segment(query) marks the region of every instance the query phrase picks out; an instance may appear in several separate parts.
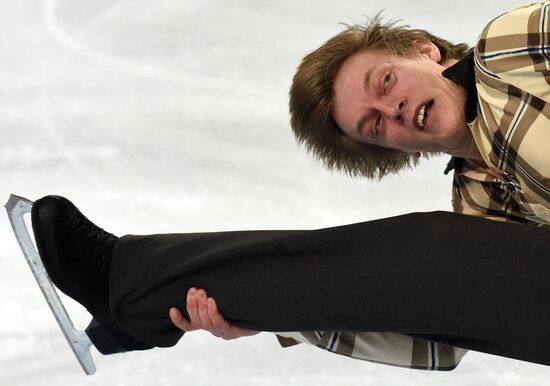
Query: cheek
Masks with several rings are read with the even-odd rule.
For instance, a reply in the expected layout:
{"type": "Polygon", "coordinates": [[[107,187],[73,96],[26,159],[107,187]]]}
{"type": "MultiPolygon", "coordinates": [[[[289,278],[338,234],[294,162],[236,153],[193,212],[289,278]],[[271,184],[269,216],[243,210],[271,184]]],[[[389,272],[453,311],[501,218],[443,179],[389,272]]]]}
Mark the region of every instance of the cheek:
{"type": "Polygon", "coordinates": [[[442,109],[439,111],[444,111],[444,114],[440,114],[440,118],[442,122],[453,123],[458,124],[463,117],[464,113],[463,111],[464,107],[459,105],[456,101],[450,94],[446,94],[444,98],[442,105],[442,109]]]}
{"type": "Polygon", "coordinates": [[[365,141],[364,140],[361,136],[355,129],[351,129],[346,126],[339,121],[338,119],[334,118],[338,126],[343,133],[344,133],[345,137],[355,140],[361,141],[365,141]]]}
{"type": "Polygon", "coordinates": [[[398,148],[398,149],[407,144],[411,141],[410,135],[408,130],[405,130],[398,125],[392,124],[387,126],[385,130],[383,141],[385,146],[388,147],[398,148]]]}

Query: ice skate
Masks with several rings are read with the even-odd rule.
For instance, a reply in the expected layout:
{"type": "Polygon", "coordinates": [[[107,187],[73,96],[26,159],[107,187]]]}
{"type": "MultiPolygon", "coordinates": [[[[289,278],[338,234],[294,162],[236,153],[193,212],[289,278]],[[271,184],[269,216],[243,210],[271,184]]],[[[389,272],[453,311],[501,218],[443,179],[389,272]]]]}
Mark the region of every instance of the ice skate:
{"type": "Polygon", "coordinates": [[[59,196],[47,196],[38,200],[33,204],[31,213],[33,230],[38,251],[49,276],[57,288],[87,308],[97,321],[101,323],[108,323],[113,322],[109,311],[108,298],[110,263],[114,246],[118,238],[98,227],[90,221],[68,200],[59,196]]]}
{"type": "Polygon", "coordinates": [[[8,201],[5,205],[13,229],[18,242],[35,278],[56,320],[79,362],[86,374],[90,375],[96,373],[95,365],[90,353],[90,349],[92,342],[85,332],[76,330],[47,273],[40,256],[32,241],[31,237],[24,221],[24,215],[31,212],[33,204],[30,200],[13,195],[11,195],[8,201]]]}

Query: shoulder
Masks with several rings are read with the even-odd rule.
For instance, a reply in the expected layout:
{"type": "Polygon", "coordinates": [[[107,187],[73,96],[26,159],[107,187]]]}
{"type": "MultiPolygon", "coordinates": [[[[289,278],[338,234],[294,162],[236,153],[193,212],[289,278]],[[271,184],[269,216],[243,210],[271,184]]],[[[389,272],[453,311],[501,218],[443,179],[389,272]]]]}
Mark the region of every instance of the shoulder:
{"type": "Polygon", "coordinates": [[[545,28],[545,26],[540,24],[548,15],[548,9],[550,6],[550,1],[524,5],[522,5],[496,17],[487,24],[481,34],[479,39],[489,38],[497,36],[527,33],[528,29],[526,28],[545,28]]]}
{"type": "Polygon", "coordinates": [[[524,52],[530,52],[538,50],[544,50],[548,43],[545,39],[549,25],[548,20],[550,5],[550,0],[546,2],[520,6],[495,18],[487,24],[479,36],[477,46],[476,52],[481,59],[491,59],[497,57],[524,52]]]}

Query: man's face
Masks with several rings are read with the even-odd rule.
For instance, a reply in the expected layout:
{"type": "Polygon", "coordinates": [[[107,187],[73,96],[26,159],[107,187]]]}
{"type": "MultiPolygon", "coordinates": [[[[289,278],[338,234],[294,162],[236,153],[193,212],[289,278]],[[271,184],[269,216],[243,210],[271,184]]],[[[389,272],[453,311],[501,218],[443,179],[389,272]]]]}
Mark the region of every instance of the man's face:
{"type": "Polygon", "coordinates": [[[442,72],[451,62],[441,66],[439,52],[434,45],[422,50],[418,57],[409,58],[378,51],[363,51],[352,56],[343,63],[334,84],[334,100],[332,114],[339,127],[350,137],[363,142],[400,150],[410,153],[423,152],[444,152],[453,153],[463,145],[465,136],[471,135],[465,123],[464,112],[465,95],[461,88],[451,81],[442,76],[442,72]]]}

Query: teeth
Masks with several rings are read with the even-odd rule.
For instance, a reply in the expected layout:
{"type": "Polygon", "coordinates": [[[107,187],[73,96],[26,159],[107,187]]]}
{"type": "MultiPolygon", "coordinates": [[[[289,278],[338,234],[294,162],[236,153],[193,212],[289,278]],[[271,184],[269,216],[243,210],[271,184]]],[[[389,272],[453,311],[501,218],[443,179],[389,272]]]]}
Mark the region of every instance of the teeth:
{"type": "Polygon", "coordinates": [[[425,114],[426,108],[426,106],[423,106],[420,110],[417,118],[417,122],[418,126],[422,128],[424,127],[424,123],[423,122],[425,114]]]}

